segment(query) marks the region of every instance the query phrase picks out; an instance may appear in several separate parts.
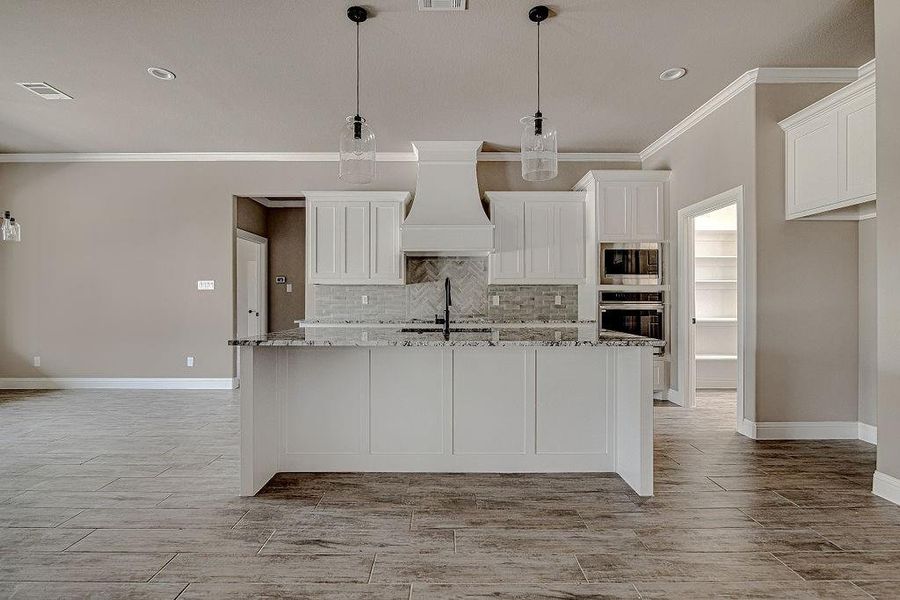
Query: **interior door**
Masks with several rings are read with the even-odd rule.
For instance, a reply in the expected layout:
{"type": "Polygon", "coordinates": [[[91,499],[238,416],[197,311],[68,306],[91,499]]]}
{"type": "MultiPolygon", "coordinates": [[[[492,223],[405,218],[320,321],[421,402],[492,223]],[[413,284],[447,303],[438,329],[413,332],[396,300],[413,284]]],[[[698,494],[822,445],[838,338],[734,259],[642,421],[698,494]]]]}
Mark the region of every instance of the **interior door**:
{"type": "Polygon", "coordinates": [[[262,304],[264,297],[261,287],[264,279],[261,275],[261,270],[263,260],[261,244],[241,238],[237,238],[237,332],[238,338],[257,336],[263,334],[262,317],[263,309],[262,304]]]}

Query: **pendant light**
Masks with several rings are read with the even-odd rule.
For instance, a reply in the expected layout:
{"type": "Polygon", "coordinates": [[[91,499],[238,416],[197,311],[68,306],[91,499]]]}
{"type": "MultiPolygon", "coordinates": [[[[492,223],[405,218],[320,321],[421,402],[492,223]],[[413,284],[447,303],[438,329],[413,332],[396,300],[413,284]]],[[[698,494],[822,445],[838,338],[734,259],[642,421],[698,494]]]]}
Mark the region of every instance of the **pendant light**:
{"type": "Polygon", "coordinates": [[[542,113],[540,107],[540,23],[549,17],[549,10],[546,6],[540,5],[532,8],[528,14],[529,19],[537,25],[537,109],[534,115],[524,117],[520,120],[522,124],[521,147],[522,176],[525,181],[541,181],[550,180],[556,177],[558,172],[557,133],[550,125],[542,113]]]}
{"type": "Polygon", "coordinates": [[[17,223],[15,217],[12,217],[10,211],[5,211],[3,216],[0,220],[0,241],[19,242],[21,241],[21,227],[19,223],[17,223]]]}
{"type": "Polygon", "coordinates": [[[359,113],[359,24],[367,19],[368,13],[365,8],[358,6],[351,6],[347,11],[348,18],[356,24],[356,114],[347,118],[340,137],[340,158],[339,175],[341,179],[350,183],[363,184],[372,182],[375,178],[376,159],[375,154],[375,134],[359,113]]]}

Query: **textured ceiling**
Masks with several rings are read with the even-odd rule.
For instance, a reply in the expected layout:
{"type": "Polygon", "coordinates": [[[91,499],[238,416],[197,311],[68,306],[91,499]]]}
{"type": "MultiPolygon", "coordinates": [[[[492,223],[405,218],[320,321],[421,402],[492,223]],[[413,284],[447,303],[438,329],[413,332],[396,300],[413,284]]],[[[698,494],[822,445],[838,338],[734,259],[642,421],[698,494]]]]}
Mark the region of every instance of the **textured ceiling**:
{"type": "MultiPolygon", "coordinates": [[[[354,30],[344,13],[348,2],[316,0],[2,0],[0,8],[0,152],[336,151],[339,128],[354,106],[354,30]],[[75,97],[74,101],[47,102],[14,85],[22,81],[46,81],[75,97]],[[162,66],[178,73],[175,82],[160,82],[146,74],[147,66],[162,66]]],[[[542,26],[543,56],[542,109],[559,131],[561,152],[638,152],[746,70],[760,66],[859,66],[874,57],[872,0],[568,0],[549,5],[556,14],[542,26]],[[689,75],[676,82],[660,83],[658,73],[669,66],[687,66],[689,75]]],[[[535,30],[526,15],[534,0],[469,0],[469,10],[461,13],[419,13],[414,0],[375,0],[365,5],[376,14],[362,26],[362,112],[376,131],[379,151],[409,151],[412,139],[483,139],[489,149],[512,150],[518,147],[520,116],[534,111],[535,30]]]]}

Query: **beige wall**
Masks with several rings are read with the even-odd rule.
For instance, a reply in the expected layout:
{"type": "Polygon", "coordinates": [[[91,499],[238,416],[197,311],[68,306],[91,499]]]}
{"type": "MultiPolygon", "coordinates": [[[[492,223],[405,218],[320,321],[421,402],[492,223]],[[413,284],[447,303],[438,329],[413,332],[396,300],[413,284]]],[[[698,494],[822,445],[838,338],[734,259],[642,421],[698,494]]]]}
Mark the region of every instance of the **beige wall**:
{"type": "MultiPolygon", "coordinates": [[[[0,377],[231,377],[233,352],[224,344],[233,332],[233,230],[236,218],[234,196],[269,195],[296,195],[304,190],[348,189],[338,178],[335,163],[236,162],[205,162],[0,164],[0,198],[23,225],[23,242],[0,246],[0,377]],[[215,279],[215,292],[197,292],[197,279],[215,279]],[[31,367],[34,355],[42,356],[42,368],[31,367]],[[184,366],[187,355],[195,356],[195,368],[184,366]]],[[[380,163],[377,183],[360,189],[413,190],[415,183],[416,163],[380,163]]],[[[568,190],[586,170],[608,166],[595,163],[561,163],[561,176],[549,184],[555,189],[568,190]]],[[[489,187],[513,181],[518,164],[489,163],[478,168],[489,187]]]]}
{"type": "Polygon", "coordinates": [[[235,197],[235,223],[237,228],[254,234],[263,237],[268,237],[268,208],[255,201],[245,197],[235,197]]]}
{"type": "Polygon", "coordinates": [[[858,344],[859,364],[859,395],[858,418],[860,422],[876,426],[877,385],[877,280],[876,247],[876,219],[869,219],[859,222],[858,229],[859,244],[858,289],[859,319],[859,340],[858,344]]]}
{"type": "MultiPolygon", "coordinates": [[[[670,348],[672,355],[672,388],[678,390],[678,327],[677,308],[678,284],[675,270],[677,266],[677,214],[678,210],[740,185],[744,186],[744,195],[747,206],[753,202],[755,183],[755,91],[751,88],[744,91],[675,140],[655,153],[643,162],[643,169],[670,169],[668,229],[671,241],[667,252],[666,267],[673,283],[672,299],[670,348]]],[[[746,418],[753,419],[752,407],[746,407],[746,418]]]]}
{"type": "Polygon", "coordinates": [[[900,345],[900,266],[900,167],[900,57],[900,3],[895,0],[875,0],[876,57],[877,61],[877,208],[878,216],[876,220],[877,236],[878,370],[877,390],[878,448],[877,468],[880,472],[900,479],[900,345]]]}
{"type": "Polygon", "coordinates": [[[294,321],[305,317],[305,208],[274,208],[268,210],[268,287],[269,331],[278,331],[296,327],[294,321]],[[292,292],[288,293],[285,284],[275,284],[275,276],[286,276],[286,282],[292,284],[292,292]]]}
{"type": "MultiPolygon", "coordinates": [[[[836,339],[857,339],[857,242],[856,223],[786,222],[784,218],[784,137],[776,122],[837,89],[835,85],[762,85],[746,90],[643,163],[645,169],[671,169],[669,231],[673,232],[668,261],[669,274],[675,275],[677,248],[675,237],[678,210],[739,185],[743,186],[745,219],[755,218],[757,229],[757,347],[756,406],[745,406],[745,418],[755,421],[855,421],[857,417],[857,344],[835,344],[836,339]]],[[[677,281],[672,312],[673,389],[679,389],[677,378],[677,281]]]]}

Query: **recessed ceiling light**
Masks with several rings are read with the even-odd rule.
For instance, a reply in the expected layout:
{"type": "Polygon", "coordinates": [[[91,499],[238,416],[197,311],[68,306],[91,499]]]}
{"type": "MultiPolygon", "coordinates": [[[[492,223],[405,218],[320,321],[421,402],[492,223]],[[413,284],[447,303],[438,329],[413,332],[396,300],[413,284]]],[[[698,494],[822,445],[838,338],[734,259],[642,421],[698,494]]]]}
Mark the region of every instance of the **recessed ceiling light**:
{"type": "Polygon", "coordinates": [[[150,75],[158,79],[167,81],[176,79],[176,75],[172,72],[166,69],[158,67],[150,67],[146,69],[150,75]]]}
{"type": "Polygon", "coordinates": [[[675,68],[671,68],[664,71],[659,75],[659,79],[663,81],[670,81],[678,79],[684,76],[687,72],[686,68],[680,67],[675,68]]]}

